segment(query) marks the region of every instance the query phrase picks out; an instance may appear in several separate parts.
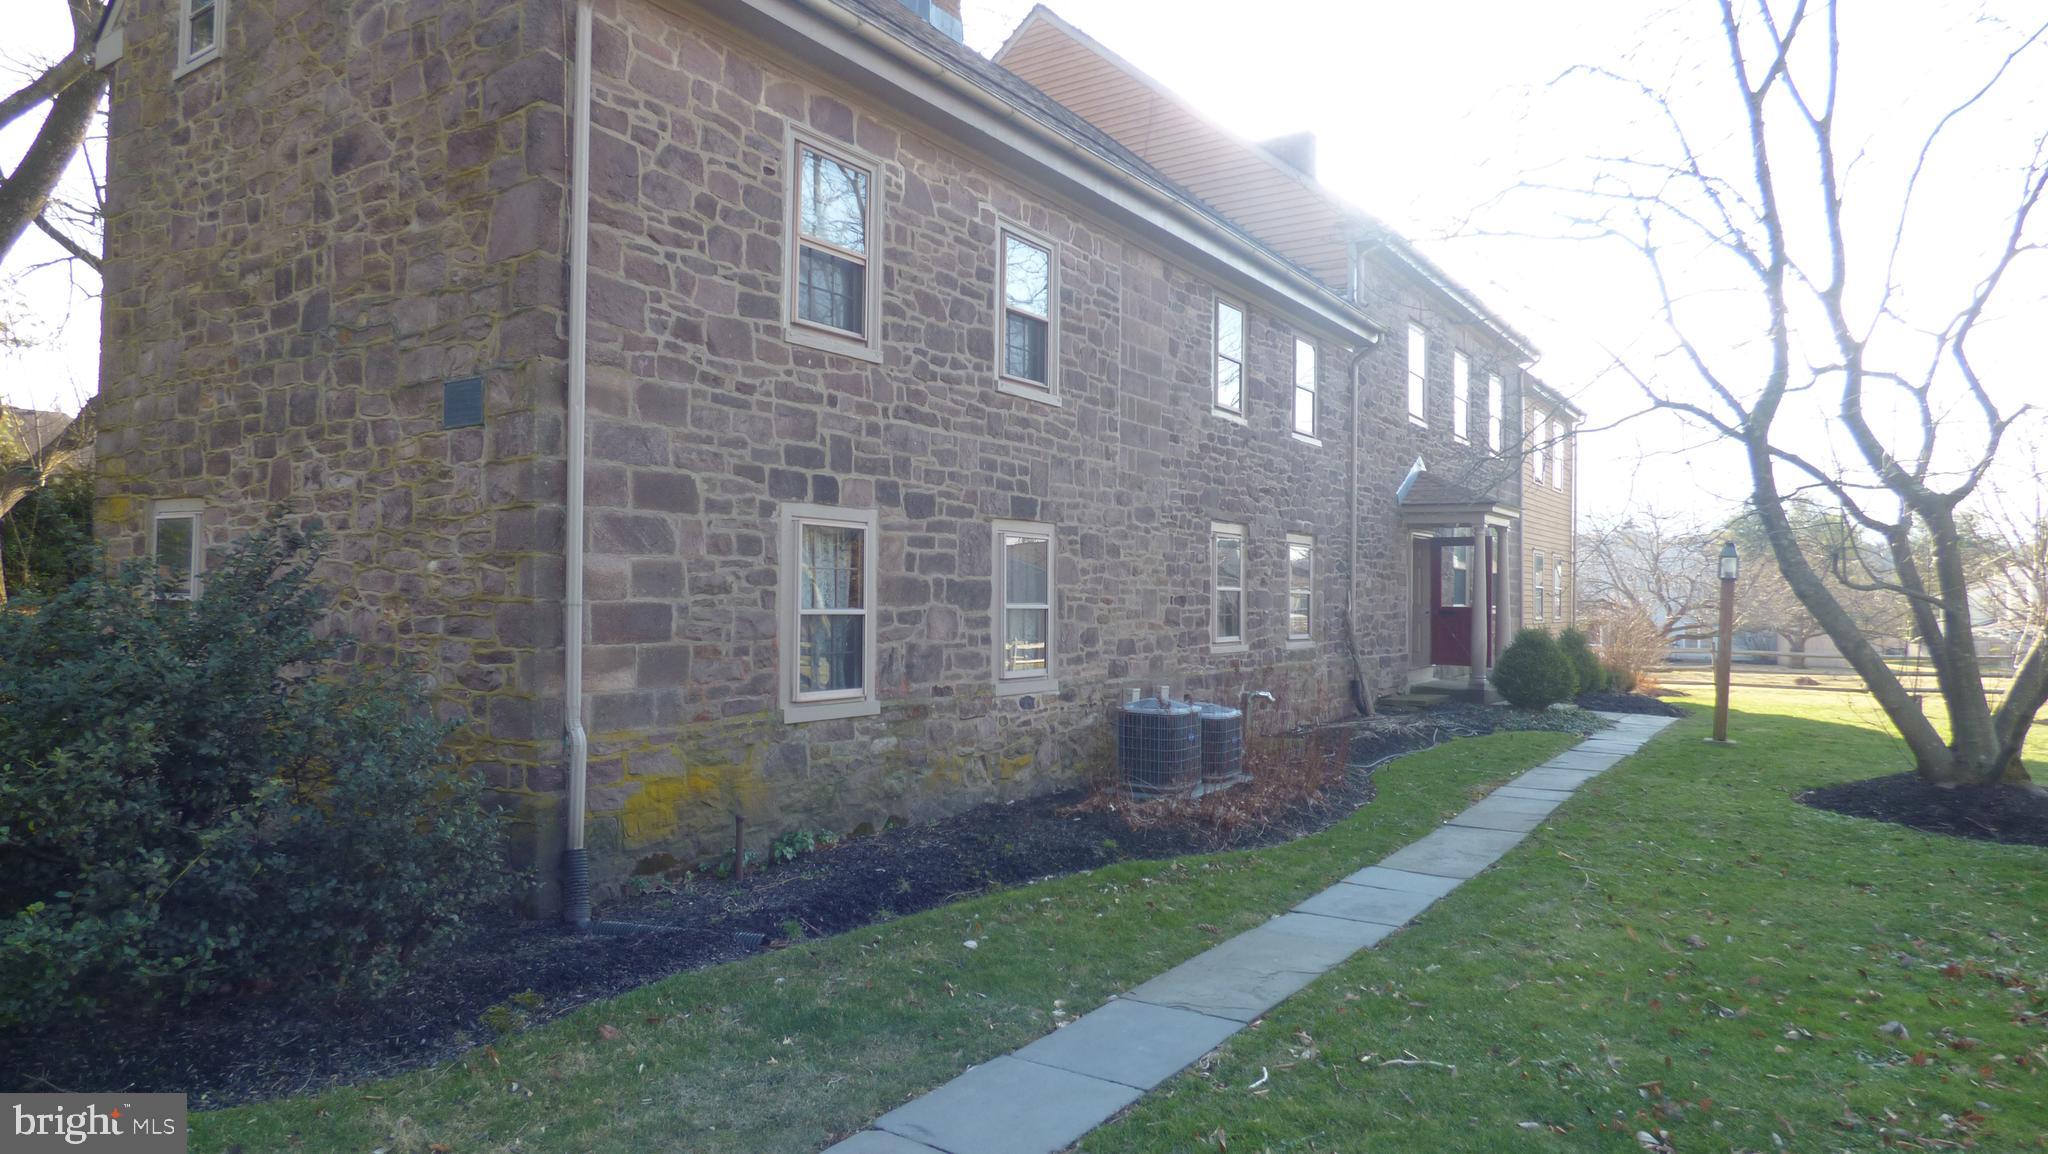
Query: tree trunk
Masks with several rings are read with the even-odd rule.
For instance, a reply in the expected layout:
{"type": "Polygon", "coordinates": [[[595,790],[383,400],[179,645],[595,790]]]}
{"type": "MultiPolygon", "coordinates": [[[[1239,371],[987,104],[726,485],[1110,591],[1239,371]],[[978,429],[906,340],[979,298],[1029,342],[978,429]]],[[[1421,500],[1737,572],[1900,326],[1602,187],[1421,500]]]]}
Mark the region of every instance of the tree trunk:
{"type": "Polygon", "coordinates": [[[1788,640],[1789,653],[1787,662],[1788,668],[1802,670],[1807,669],[1806,658],[1806,650],[1810,639],[1803,637],[1788,640]]]}

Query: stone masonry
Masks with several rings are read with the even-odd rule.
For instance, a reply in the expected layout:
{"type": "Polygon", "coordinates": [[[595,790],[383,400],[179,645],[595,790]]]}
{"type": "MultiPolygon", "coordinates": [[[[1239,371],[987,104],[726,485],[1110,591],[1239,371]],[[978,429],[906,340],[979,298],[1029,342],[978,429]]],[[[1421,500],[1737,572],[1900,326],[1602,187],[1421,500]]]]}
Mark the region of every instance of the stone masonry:
{"type": "MultiPolygon", "coordinates": [[[[1354,675],[1384,693],[1410,666],[1408,563],[1393,494],[1414,459],[1468,472],[1526,473],[1449,442],[1450,349],[1506,379],[1513,421],[1523,382],[1509,346],[1409,278],[1379,269],[1359,301],[1388,334],[1375,346],[1246,292],[1228,268],[1199,268],[875,98],[685,4],[606,0],[597,6],[592,157],[586,716],[592,738],[590,843],[600,888],[716,855],[742,812],[762,839],[787,828],[874,828],[1069,784],[1110,768],[1109,715],[1127,687],[1156,684],[1227,703],[1255,688],[1278,697],[1259,729],[1345,717],[1354,675]],[[877,716],[790,724],[780,712],[779,510],[793,502],[876,511],[877,716]],[[789,344],[782,332],[790,132],[800,129],[879,160],[880,363],[789,344]],[[999,696],[993,666],[993,521],[1007,517],[1056,527],[1057,694],[999,696]],[[1020,224],[1054,241],[1059,276],[1057,406],[995,390],[998,221],[1020,224]],[[1248,525],[1246,652],[1218,654],[1210,646],[1210,522],[1248,525]],[[1209,405],[1214,300],[1224,282],[1247,309],[1246,422],[1221,419],[1209,405]],[[1432,329],[1432,398],[1445,417],[1420,430],[1406,419],[1402,331],[1412,316],[1432,329]],[[1286,537],[1316,540],[1313,642],[1286,642],[1286,537]],[[1318,445],[1288,431],[1295,338],[1319,348],[1318,445]]],[[[430,672],[461,749],[517,816],[518,856],[545,877],[560,845],[563,766],[562,637],[568,62],[573,6],[560,0],[237,0],[221,60],[171,80],[172,1],[139,0],[125,9],[127,50],[113,77],[100,523],[115,558],[140,555],[153,500],[204,498],[207,546],[217,550],[277,509],[328,529],[338,617],[364,660],[413,662],[430,672]],[[482,428],[442,429],[442,384],[472,375],[487,383],[482,428]]]]}

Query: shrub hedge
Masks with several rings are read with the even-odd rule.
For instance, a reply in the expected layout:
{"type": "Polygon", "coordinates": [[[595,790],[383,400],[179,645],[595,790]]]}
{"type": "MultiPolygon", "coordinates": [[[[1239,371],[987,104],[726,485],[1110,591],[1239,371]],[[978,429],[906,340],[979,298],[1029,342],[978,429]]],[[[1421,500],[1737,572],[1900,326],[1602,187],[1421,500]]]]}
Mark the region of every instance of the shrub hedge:
{"type": "Polygon", "coordinates": [[[1540,629],[1527,628],[1519,631],[1511,644],[1499,657],[1493,675],[1494,687],[1512,704],[1523,708],[1540,709],[1558,702],[1571,700],[1577,694],[1577,675],[1572,663],[1551,635],[1540,629]]]}

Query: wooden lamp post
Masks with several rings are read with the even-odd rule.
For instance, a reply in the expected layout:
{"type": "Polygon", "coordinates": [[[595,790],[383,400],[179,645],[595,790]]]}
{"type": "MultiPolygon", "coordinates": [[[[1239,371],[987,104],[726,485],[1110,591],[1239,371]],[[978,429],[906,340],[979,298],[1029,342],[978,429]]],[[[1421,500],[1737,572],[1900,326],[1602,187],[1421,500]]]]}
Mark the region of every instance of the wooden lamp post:
{"type": "Polygon", "coordinates": [[[1728,712],[1730,691],[1735,588],[1739,569],[1739,559],[1734,542],[1728,541],[1719,556],[1720,597],[1718,639],[1715,661],[1715,678],[1716,700],[1712,742],[1728,745],[1728,712]]]}

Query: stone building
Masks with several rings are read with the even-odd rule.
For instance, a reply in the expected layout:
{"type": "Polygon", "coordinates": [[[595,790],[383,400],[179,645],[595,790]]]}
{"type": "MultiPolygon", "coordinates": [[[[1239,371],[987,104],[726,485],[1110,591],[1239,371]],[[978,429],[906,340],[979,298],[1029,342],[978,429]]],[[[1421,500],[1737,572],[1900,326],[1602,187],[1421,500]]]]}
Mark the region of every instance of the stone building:
{"type": "MultiPolygon", "coordinates": [[[[550,905],[559,851],[591,864],[597,888],[719,852],[741,812],[756,830],[876,827],[1071,783],[1108,765],[1110,712],[1128,687],[1158,685],[1222,701],[1264,688],[1278,699],[1259,727],[1331,720],[1420,679],[1483,678],[1488,646],[1526,615],[1529,468],[1535,411],[1570,409],[1526,374],[1530,345],[1389,230],[1315,184],[1312,141],[1235,142],[1043,8],[992,63],[963,46],[955,0],[119,0],[101,42],[112,83],[100,463],[102,530],[113,557],[150,556],[203,582],[207,557],[278,509],[327,528],[339,613],[363,660],[417,662],[431,671],[462,748],[508,807],[550,905]],[[1149,92],[1196,148],[1136,136],[1104,91],[1149,92]],[[1068,90],[1046,58],[1083,61],[1102,91],[1068,90]]],[[[1548,512],[1568,540],[1570,474],[1548,512]]]]}

